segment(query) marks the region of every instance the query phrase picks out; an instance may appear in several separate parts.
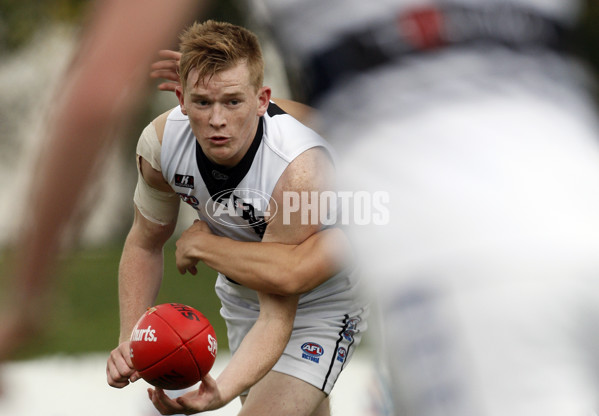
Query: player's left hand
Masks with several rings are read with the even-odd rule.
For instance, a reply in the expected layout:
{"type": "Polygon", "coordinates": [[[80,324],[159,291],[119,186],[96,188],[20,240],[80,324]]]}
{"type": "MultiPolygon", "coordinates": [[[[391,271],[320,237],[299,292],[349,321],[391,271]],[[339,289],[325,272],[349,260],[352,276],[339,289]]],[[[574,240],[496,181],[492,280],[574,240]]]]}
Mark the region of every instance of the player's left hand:
{"type": "Polygon", "coordinates": [[[180,86],[180,80],[178,71],[181,54],[179,52],[170,50],[159,50],[159,56],[161,59],[152,63],[151,68],[150,77],[157,79],[168,80],[158,85],[158,89],[164,91],[170,91],[174,92],[177,86],[180,86]]]}
{"type": "Polygon", "coordinates": [[[171,399],[161,388],[152,389],[148,389],[148,395],[153,404],[159,412],[163,415],[184,414],[188,415],[216,409],[223,407],[228,402],[222,398],[221,393],[215,380],[208,374],[203,379],[198,389],[187,393],[177,399],[171,399]]]}
{"type": "Polygon", "coordinates": [[[182,233],[176,244],[176,264],[177,268],[181,274],[185,274],[188,270],[192,275],[197,275],[197,264],[201,259],[199,254],[201,251],[201,246],[207,235],[213,235],[208,225],[203,221],[195,220],[193,224],[186,230],[182,233]]]}

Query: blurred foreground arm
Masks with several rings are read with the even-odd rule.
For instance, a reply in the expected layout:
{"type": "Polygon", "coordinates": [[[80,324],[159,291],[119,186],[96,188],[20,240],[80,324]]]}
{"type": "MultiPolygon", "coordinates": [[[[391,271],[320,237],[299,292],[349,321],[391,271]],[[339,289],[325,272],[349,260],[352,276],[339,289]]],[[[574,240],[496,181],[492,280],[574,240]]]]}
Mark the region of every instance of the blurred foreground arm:
{"type": "Polygon", "coordinates": [[[64,231],[80,202],[86,187],[115,137],[114,130],[131,120],[137,106],[144,95],[147,77],[146,72],[159,46],[168,47],[187,20],[195,15],[199,2],[188,0],[169,2],[158,0],[106,0],[94,4],[73,61],[61,82],[56,103],[49,116],[50,126],[44,141],[44,151],[28,193],[36,197],[27,216],[27,223],[17,247],[12,266],[9,313],[1,314],[11,320],[6,324],[0,321],[0,361],[9,357],[11,352],[35,333],[37,315],[46,310],[46,303],[52,287],[52,273],[64,231]]]}

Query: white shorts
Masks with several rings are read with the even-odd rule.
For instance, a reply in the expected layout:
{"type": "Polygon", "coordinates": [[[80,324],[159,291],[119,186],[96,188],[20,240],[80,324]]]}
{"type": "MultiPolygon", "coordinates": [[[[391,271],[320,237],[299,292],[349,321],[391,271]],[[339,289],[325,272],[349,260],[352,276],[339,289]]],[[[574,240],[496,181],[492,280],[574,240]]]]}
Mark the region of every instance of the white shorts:
{"type": "MultiPolygon", "coordinates": [[[[272,370],[303,380],[329,395],[342,370],[346,367],[359,343],[367,326],[368,309],[365,302],[360,300],[361,292],[356,284],[348,286],[346,277],[336,276],[312,291],[301,296],[290,340],[281,357],[272,370]]],[[[221,313],[226,322],[228,330],[229,349],[234,353],[259,316],[259,303],[255,291],[229,281],[220,275],[215,287],[222,304],[221,313]]]]}

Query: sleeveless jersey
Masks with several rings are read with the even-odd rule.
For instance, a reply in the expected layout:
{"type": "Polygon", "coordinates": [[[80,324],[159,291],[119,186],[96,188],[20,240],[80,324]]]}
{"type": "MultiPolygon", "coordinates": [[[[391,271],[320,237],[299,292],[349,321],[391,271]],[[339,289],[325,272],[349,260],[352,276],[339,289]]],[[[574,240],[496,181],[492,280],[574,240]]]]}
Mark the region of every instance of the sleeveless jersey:
{"type": "Polygon", "coordinates": [[[211,163],[203,153],[191,129],[188,119],[178,107],[171,112],[166,123],[162,145],[161,162],[164,177],[181,199],[196,210],[200,219],[206,222],[215,234],[241,241],[261,241],[269,218],[281,211],[282,207],[272,206],[269,211],[269,204],[273,190],[282,174],[290,163],[303,152],[314,147],[322,147],[331,152],[327,143],[317,134],[271,103],[266,114],[262,117],[255,137],[247,153],[238,165],[229,169],[211,163]]]}

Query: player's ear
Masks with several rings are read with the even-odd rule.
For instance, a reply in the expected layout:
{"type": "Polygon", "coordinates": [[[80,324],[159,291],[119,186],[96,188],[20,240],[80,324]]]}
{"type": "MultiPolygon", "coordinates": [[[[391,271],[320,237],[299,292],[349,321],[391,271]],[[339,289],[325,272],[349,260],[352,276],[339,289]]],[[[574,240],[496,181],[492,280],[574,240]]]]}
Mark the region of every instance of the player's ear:
{"type": "Polygon", "coordinates": [[[175,89],[175,93],[179,101],[181,108],[182,113],[187,116],[187,112],[185,108],[184,98],[184,94],[183,90],[181,86],[177,86],[175,89]]]}
{"type": "Polygon", "coordinates": [[[258,92],[258,116],[263,116],[266,112],[268,108],[271,96],[271,88],[269,87],[263,86],[258,92]]]}

